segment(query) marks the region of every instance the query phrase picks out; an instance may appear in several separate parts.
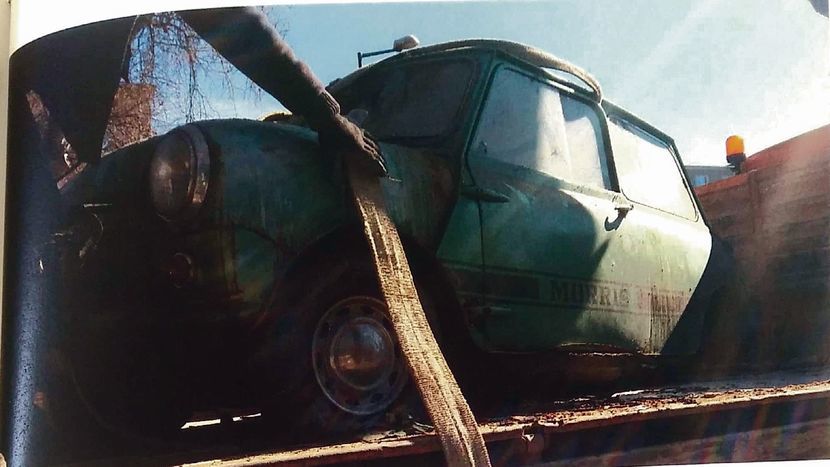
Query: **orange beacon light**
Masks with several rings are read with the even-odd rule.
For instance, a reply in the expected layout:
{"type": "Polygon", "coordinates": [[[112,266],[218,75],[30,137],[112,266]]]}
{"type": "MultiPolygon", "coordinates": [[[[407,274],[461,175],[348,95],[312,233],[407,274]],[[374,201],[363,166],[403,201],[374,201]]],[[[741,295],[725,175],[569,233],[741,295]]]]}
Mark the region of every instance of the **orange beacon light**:
{"type": "Polygon", "coordinates": [[[741,168],[742,163],[746,160],[746,157],[744,149],[744,141],[742,137],[737,135],[731,135],[726,140],[726,157],[728,165],[735,173],[739,173],[741,168]]]}

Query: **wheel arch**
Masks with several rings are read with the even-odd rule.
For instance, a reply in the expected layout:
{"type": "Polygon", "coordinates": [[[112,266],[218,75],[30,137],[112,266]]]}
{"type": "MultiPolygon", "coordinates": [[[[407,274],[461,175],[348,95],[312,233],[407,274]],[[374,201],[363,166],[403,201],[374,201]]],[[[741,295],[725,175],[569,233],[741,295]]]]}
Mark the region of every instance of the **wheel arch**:
{"type": "MultiPolygon", "coordinates": [[[[290,289],[303,286],[300,284],[293,284],[292,279],[303,276],[304,271],[318,267],[329,267],[339,262],[344,263],[340,267],[347,267],[359,264],[371,264],[370,251],[362,226],[356,223],[346,223],[327,233],[301,250],[275,277],[271,303],[275,301],[277,294],[290,293],[290,289]]],[[[419,286],[428,288],[432,296],[441,298],[442,315],[455,314],[453,326],[463,322],[460,305],[457,300],[451,277],[433,252],[412,236],[399,232],[400,237],[406,253],[407,260],[419,286]]],[[[441,325],[445,326],[446,316],[441,316],[441,325]]]]}
{"type": "MultiPolygon", "coordinates": [[[[479,384],[475,375],[482,373],[479,368],[485,361],[485,353],[474,344],[463,311],[458,301],[450,274],[439,261],[435,254],[414,238],[402,232],[401,240],[416,283],[420,299],[446,360],[465,392],[472,393],[479,384]]],[[[373,268],[368,244],[361,226],[355,223],[343,225],[316,240],[296,255],[274,282],[274,290],[255,332],[264,338],[269,328],[281,319],[288,310],[282,310],[273,305],[280,303],[293,303],[299,294],[308,294],[309,276],[323,284],[330,284],[351,267],[365,274],[368,268],[373,268]]]]}

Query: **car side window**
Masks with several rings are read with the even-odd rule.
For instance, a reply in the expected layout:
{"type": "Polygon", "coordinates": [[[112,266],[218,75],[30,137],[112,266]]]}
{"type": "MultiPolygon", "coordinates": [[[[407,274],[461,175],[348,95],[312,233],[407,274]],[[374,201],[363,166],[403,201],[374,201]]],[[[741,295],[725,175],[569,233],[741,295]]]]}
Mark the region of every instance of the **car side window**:
{"type": "Polygon", "coordinates": [[[584,102],[568,96],[561,96],[565,121],[565,126],[571,158],[571,179],[576,182],[589,184],[600,187],[608,188],[610,185],[605,147],[603,142],[599,117],[595,111],[584,102]]]}
{"type": "Polygon", "coordinates": [[[692,219],[696,216],[693,202],[682,176],[680,169],[669,146],[663,141],[630,123],[618,118],[610,117],[609,122],[609,130],[614,152],[614,159],[621,190],[630,200],[667,212],[692,219]]]}
{"type": "Polygon", "coordinates": [[[607,160],[600,130],[599,117],[589,105],[575,98],[563,94],[555,87],[509,68],[501,68],[496,73],[480,118],[472,150],[503,162],[521,166],[572,182],[603,188],[609,188],[607,160]]]}

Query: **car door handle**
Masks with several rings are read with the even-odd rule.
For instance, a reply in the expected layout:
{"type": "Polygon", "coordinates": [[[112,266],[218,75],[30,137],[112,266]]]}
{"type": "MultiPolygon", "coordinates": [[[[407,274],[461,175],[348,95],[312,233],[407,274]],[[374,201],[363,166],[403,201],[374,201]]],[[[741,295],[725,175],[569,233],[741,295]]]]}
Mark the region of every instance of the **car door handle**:
{"type": "Polygon", "coordinates": [[[634,209],[634,205],[630,202],[626,200],[621,200],[619,199],[614,201],[614,209],[622,215],[626,214],[630,211],[634,209]]]}
{"type": "Polygon", "coordinates": [[[505,203],[510,201],[510,197],[506,195],[493,190],[476,186],[462,185],[460,191],[463,196],[483,202],[498,203],[505,203]]]}

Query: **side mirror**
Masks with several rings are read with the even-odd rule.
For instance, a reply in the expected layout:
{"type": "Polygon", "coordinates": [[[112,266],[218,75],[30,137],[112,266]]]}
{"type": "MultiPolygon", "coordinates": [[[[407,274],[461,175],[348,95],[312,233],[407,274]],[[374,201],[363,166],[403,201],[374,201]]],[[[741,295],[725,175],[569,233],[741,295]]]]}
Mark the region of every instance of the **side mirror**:
{"type": "Polygon", "coordinates": [[[393,51],[399,52],[417,47],[420,43],[418,39],[413,35],[407,35],[398,39],[393,42],[393,51]]]}
{"type": "Polygon", "coordinates": [[[400,52],[404,50],[411,49],[419,45],[419,41],[414,35],[408,35],[398,39],[393,42],[393,48],[391,49],[369,52],[358,52],[358,68],[362,67],[363,62],[363,58],[396,52],[400,52]]]}

